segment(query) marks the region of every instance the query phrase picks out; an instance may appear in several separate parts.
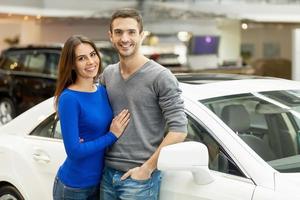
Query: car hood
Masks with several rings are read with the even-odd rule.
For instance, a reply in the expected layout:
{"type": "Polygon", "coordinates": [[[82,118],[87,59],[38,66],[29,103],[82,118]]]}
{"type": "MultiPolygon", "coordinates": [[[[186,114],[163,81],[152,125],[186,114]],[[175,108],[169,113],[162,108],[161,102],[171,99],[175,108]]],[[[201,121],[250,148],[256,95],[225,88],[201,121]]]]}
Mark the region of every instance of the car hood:
{"type": "Polygon", "coordinates": [[[299,192],[300,184],[300,173],[275,173],[275,190],[286,192],[291,192],[291,194],[297,194],[300,198],[300,190],[299,192]]]}

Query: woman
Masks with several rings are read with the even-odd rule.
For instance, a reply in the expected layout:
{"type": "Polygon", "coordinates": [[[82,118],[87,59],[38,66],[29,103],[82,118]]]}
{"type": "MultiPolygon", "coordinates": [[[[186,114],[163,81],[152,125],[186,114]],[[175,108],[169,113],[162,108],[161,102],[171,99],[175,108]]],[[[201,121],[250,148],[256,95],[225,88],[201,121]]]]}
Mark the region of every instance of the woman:
{"type": "Polygon", "coordinates": [[[59,169],[54,183],[53,192],[53,200],[69,199],[67,200],[76,199],[98,199],[99,196],[98,191],[103,169],[104,155],[105,148],[111,145],[121,136],[129,121],[129,115],[128,110],[124,110],[112,120],[113,115],[107,95],[106,90],[103,86],[95,86],[95,80],[101,72],[101,61],[100,56],[94,44],[87,38],[83,36],[75,36],[70,37],[65,43],[62,52],[59,63],[59,71],[57,85],[55,93],[55,104],[60,120],[64,145],[67,156],[66,160],[59,169]]]}

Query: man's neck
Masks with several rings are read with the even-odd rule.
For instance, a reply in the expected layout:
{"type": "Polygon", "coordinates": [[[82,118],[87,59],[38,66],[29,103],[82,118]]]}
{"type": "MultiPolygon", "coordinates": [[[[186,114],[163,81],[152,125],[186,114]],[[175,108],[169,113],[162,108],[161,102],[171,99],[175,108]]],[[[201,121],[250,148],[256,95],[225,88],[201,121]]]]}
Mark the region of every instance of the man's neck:
{"type": "Polygon", "coordinates": [[[120,59],[120,67],[121,73],[124,79],[126,79],[142,67],[145,63],[149,61],[149,59],[143,55],[139,55],[137,56],[120,59]]]}

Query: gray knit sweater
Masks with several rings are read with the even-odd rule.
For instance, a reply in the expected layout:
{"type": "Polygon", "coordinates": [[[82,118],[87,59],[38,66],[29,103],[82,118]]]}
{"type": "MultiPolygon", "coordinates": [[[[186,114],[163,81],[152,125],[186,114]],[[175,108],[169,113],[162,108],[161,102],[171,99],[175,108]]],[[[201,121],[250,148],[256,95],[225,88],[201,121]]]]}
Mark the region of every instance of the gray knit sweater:
{"type": "Polygon", "coordinates": [[[105,165],[121,171],[126,171],[131,168],[139,166],[145,162],[156,150],[162,141],[167,130],[170,131],[187,133],[187,119],[185,114],[183,101],[180,96],[181,91],[178,87],[178,83],[174,75],[167,69],[151,60],[146,63],[135,73],[125,80],[122,77],[119,68],[119,63],[106,67],[103,73],[101,82],[106,86],[110,102],[115,116],[124,109],[128,109],[131,114],[130,122],[123,134],[112,147],[108,149],[105,159],[105,165]]]}

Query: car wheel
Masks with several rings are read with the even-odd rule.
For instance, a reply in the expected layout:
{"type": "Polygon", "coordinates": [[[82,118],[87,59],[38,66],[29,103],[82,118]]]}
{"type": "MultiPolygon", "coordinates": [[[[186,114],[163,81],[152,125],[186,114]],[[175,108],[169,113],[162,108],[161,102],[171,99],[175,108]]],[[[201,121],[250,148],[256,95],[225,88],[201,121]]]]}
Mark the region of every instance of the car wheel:
{"type": "Polygon", "coordinates": [[[0,200],[24,200],[24,199],[20,193],[15,187],[8,185],[6,186],[4,186],[0,188],[0,200]]]}
{"type": "Polygon", "coordinates": [[[0,101],[0,124],[5,124],[12,120],[15,116],[15,107],[11,99],[7,98],[2,98],[0,101]]]}

